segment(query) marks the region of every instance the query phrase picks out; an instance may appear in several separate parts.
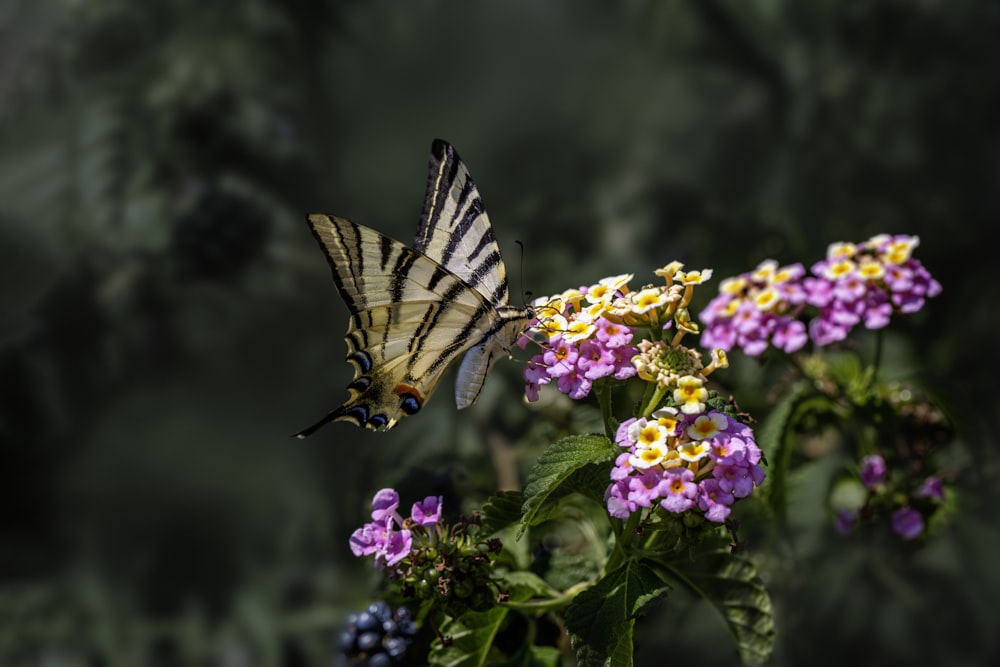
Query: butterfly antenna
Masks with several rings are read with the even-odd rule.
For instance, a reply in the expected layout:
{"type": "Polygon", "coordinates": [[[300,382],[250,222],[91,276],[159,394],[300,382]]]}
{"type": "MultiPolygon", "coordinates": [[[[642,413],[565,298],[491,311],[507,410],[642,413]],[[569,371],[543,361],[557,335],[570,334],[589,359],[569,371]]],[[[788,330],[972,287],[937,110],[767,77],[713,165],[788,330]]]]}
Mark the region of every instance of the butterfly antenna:
{"type": "Polygon", "coordinates": [[[523,288],[524,262],[524,244],[519,240],[515,240],[515,242],[518,246],[520,250],[519,259],[519,279],[522,302],[522,306],[526,308],[529,299],[532,295],[532,291],[525,291],[523,288]]]}

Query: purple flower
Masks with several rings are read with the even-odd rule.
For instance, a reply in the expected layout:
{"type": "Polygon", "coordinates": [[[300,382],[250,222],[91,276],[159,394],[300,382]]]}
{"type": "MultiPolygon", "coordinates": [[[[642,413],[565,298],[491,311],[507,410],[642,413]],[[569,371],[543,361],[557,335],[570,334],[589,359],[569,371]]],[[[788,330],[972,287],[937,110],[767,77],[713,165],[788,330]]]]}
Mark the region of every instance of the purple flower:
{"type": "Polygon", "coordinates": [[[638,350],[630,346],[616,347],[611,350],[613,357],[614,366],[613,373],[614,378],[618,380],[624,380],[636,376],[637,370],[631,362],[631,359],[638,354],[638,350]]]}
{"type": "Polygon", "coordinates": [[[620,423],[616,431],[615,441],[618,445],[624,447],[629,447],[634,444],[628,435],[630,427],[637,421],[637,418],[632,417],[620,423]]]}
{"type": "Polygon", "coordinates": [[[869,455],[862,458],[860,473],[860,478],[863,485],[868,489],[872,489],[884,482],[886,478],[887,470],[884,459],[879,455],[869,455]]]}
{"type": "Polygon", "coordinates": [[[557,384],[559,390],[566,394],[571,398],[578,400],[588,395],[592,385],[592,381],[583,375],[575,368],[565,374],[558,377],[557,384]]]}
{"type": "Polygon", "coordinates": [[[930,497],[935,499],[940,502],[944,502],[945,496],[943,483],[941,479],[935,476],[932,476],[927,478],[916,492],[916,497],[930,497]]]}
{"type": "Polygon", "coordinates": [[[570,344],[563,340],[559,335],[552,339],[552,346],[546,349],[542,356],[543,361],[548,368],[547,372],[552,377],[558,378],[574,371],[577,358],[579,354],[577,349],[570,344]]]}
{"type": "Polygon", "coordinates": [[[699,485],[700,491],[698,498],[698,505],[705,513],[705,518],[713,522],[722,523],[730,515],[732,503],[736,500],[733,495],[723,490],[717,480],[713,478],[703,480],[699,485]]]}
{"type": "Polygon", "coordinates": [[[595,340],[586,340],[580,346],[577,364],[578,368],[583,371],[586,378],[592,380],[611,375],[615,369],[615,357],[614,353],[595,340]]]}
{"type": "Polygon", "coordinates": [[[603,317],[597,319],[595,337],[608,348],[618,348],[626,345],[633,339],[633,332],[628,326],[613,323],[603,317]]]}
{"type": "Polygon", "coordinates": [[[402,519],[396,511],[399,506],[399,500],[398,493],[394,490],[390,488],[385,488],[378,491],[373,498],[371,518],[376,522],[381,522],[385,519],[389,518],[394,519],[401,525],[402,519]]]}
{"type": "Polygon", "coordinates": [[[840,325],[833,321],[832,318],[826,317],[821,312],[820,316],[815,318],[809,322],[808,329],[810,338],[817,346],[824,346],[845,339],[848,332],[848,327],[840,325]]]}
{"type": "Polygon", "coordinates": [[[412,536],[409,529],[396,530],[395,525],[402,525],[403,521],[397,510],[399,506],[399,497],[397,492],[389,487],[377,491],[372,502],[372,520],[353,532],[349,540],[349,545],[355,556],[374,556],[377,569],[392,568],[408,555],[412,546],[412,536]]]}
{"type": "Polygon", "coordinates": [[[743,349],[744,353],[751,357],[758,356],[764,352],[768,347],[768,343],[766,327],[762,326],[757,327],[749,330],[738,337],[738,343],[743,349]]]}
{"type": "Polygon", "coordinates": [[[864,313],[864,324],[867,329],[875,329],[882,328],[888,325],[892,314],[892,305],[886,298],[884,293],[879,292],[871,298],[870,298],[864,313]]]}
{"type": "Polygon", "coordinates": [[[638,510],[638,505],[628,499],[629,487],[628,479],[623,479],[609,485],[605,493],[605,500],[610,516],[621,519],[626,519],[634,512],[638,510]]]}
{"type": "Polygon", "coordinates": [[[352,553],[358,557],[371,555],[377,551],[384,532],[384,527],[374,523],[366,523],[362,528],[356,529],[349,539],[349,543],[352,553]]]}
{"type": "Polygon", "coordinates": [[[735,498],[742,498],[750,495],[754,486],[754,481],[750,474],[750,469],[747,467],[727,465],[717,465],[713,471],[713,475],[719,483],[719,487],[722,491],[732,493],[735,498]]]}
{"type": "Polygon", "coordinates": [[[811,276],[807,276],[801,263],[777,269],[777,262],[768,259],[755,270],[724,281],[720,286],[720,292],[699,315],[705,326],[701,340],[703,345],[728,350],[739,346],[747,356],[759,356],[770,345],[789,353],[800,350],[809,339],[818,347],[844,340],[852,328],[863,322],[867,329],[877,329],[888,325],[893,313],[912,313],[922,308],[925,300],[940,293],[942,287],[910,253],[919,244],[916,237],[879,235],[862,244],[844,243],[831,244],[826,258],[811,265],[811,276]],[[809,306],[819,312],[806,316],[802,310],[809,306]]]}
{"type": "MultiPolygon", "coordinates": [[[[830,304],[834,297],[834,285],[829,281],[822,279],[809,277],[803,280],[803,284],[807,294],[806,301],[809,304],[818,308],[824,308],[830,304]]],[[[814,273],[817,269],[813,268],[814,273]]]]}
{"type": "Polygon", "coordinates": [[[659,498],[659,485],[661,478],[654,468],[641,471],[638,475],[633,475],[628,478],[628,484],[629,492],[627,498],[636,505],[642,507],[650,507],[654,501],[659,498]]]}
{"type": "Polygon", "coordinates": [[[857,521],[858,513],[856,510],[845,509],[841,508],[836,510],[835,529],[842,535],[847,535],[853,528],[857,521]]]}
{"type": "Polygon", "coordinates": [[[681,466],[664,470],[658,491],[662,497],[660,505],[670,512],[680,513],[692,508],[697,502],[699,487],[694,482],[694,473],[690,470],[681,466]]]}
{"type": "Polygon", "coordinates": [[[616,458],[615,465],[611,470],[610,477],[613,481],[616,481],[628,478],[634,470],[630,462],[630,459],[632,455],[631,451],[625,451],[616,458]]]}
{"type": "Polygon", "coordinates": [[[350,547],[356,557],[374,555],[376,568],[381,569],[394,566],[409,554],[412,544],[412,536],[409,530],[394,530],[391,520],[384,523],[371,522],[354,531],[349,541],[350,547]]]}
{"type": "Polygon", "coordinates": [[[913,286],[913,272],[905,266],[894,265],[886,268],[884,279],[891,292],[896,293],[904,293],[910,291],[913,286]]]}
{"type": "Polygon", "coordinates": [[[802,348],[808,340],[808,335],[805,325],[800,321],[787,318],[782,318],[774,331],[772,338],[772,344],[776,347],[788,353],[796,351],[802,348]]]}
{"type": "Polygon", "coordinates": [[[895,511],[892,516],[892,522],[893,530],[904,539],[911,540],[920,535],[924,529],[924,523],[922,515],[916,510],[908,506],[904,506],[895,511]]]}
{"type": "Polygon", "coordinates": [[[427,526],[436,524],[441,518],[441,506],[444,499],[440,496],[427,496],[422,502],[414,503],[411,510],[411,517],[414,522],[422,526],[427,526]]]}
{"type": "Polygon", "coordinates": [[[405,530],[393,531],[389,529],[382,547],[375,554],[375,566],[377,569],[392,568],[407,556],[410,552],[412,545],[412,540],[411,531],[405,530]]]}

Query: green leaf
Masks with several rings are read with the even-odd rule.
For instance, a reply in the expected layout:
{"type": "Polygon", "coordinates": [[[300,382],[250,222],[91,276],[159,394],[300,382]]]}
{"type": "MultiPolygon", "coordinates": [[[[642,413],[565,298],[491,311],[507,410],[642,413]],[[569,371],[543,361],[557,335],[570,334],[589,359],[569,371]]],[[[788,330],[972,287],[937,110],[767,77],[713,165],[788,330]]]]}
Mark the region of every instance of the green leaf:
{"type": "Polygon", "coordinates": [[[577,654],[579,667],[601,666],[605,665],[626,666],[632,665],[633,646],[632,635],[634,621],[644,610],[645,606],[668,591],[669,587],[652,568],[640,562],[628,561],[588,589],[580,593],[566,610],[564,619],[577,654]]]}
{"type": "Polygon", "coordinates": [[[532,644],[524,647],[509,659],[505,661],[497,663],[491,663],[496,667],[558,667],[561,663],[561,654],[555,647],[549,646],[537,646],[532,644]]]}
{"type": "MultiPolygon", "coordinates": [[[[518,665],[544,667],[558,664],[558,651],[555,652],[555,663],[549,652],[539,647],[523,648],[509,658],[504,658],[499,651],[492,648],[497,635],[503,628],[512,610],[505,606],[499,605],[485,612],[469,612],[442,625],[441,632],[453,641],[446,647],[438,640],[433,643],[429,664],[452,667],[467,667],[485,665],[518,665]]],[[[512,600],[525,601],[535,597],[554,597],[560,594],[538,576],[526,571],[498,572],[500,581],[510,590],[512,600]]]]}
{"type": "Polygon", "coordinates": [[[767,473],[762,486],[771,509],[778,517],[784,517],[787,503],[787,486],[788,470],[794,448],[794,424],[799,405],[807,396],[812,395],[812,388],[806,383],[800,383],[792,392],[782,397],[764,421],[762,428],[756,433],[756,440],[762,451],[767,464],[767,473]]]}
{"type": "Polygon", "coordinates": [[[539,576],[531,572],[522,570],[514,570],[498,573],[498,577],[510,590],[512,599],[520,601],[526,600],[532,597],[546,597],[551,598],[560,595],[558,591],[539,576]]]}
{"type": "Polygon", "coordinates": [[[500,491],[490,496],[483,504],[481,512],[481,525],[482,535],[491,535],[518,522],[521,517],[521,511],[524,501],[524,494],[520,491],[500,491]]]}
{"type": "Polygon", "coordinates": [[[529,476],[524,492],[525,501],[522,510],[522,522],[517,534],[518,539],[522,536],[527,527],[540,523],[555,507],[556,501],[568,494],[576,492],[601,499],[609,481],[606,463],[613,460],[618,453],[618,449],[606,436],[593,434],[569,436],[555,443],[541,455],[529,476]]]}
{"type": "Polygon", "coordinates": [[[752,561],[742,556],[731,554],[728,549],[719,549],[701,554],[680,572],[676,567],[679,563],[674,563],[673,574],[714,607],[723,618],[734,638],[737,649],[744,664],[757,665],[766,662],[773,651],[774,637],[774,623],[771,599],[752,561]]]}
{"type": "Polygon", "coordinates": [[[446,622],[441,628],[441,633],[451,639],[451,643],[445,647],[438,638],[433,642],[428,661],[430,665],[442,667],[477,667],[486,665],[490,658],[494,640],[510,612],[509,608],[499,605],[485,612],[470,612],[446,622]]]}

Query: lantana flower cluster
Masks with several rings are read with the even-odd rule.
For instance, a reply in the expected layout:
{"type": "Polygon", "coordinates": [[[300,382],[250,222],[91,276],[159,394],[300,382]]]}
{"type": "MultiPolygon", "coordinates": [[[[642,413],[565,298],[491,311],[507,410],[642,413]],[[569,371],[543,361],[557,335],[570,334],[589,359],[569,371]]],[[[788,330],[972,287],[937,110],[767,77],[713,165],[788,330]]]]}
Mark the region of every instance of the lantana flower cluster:
{"type": "Polygon", "coordinates": [[[707,367],[700,351],[681,344],[685,335],[699,333],[698,325],[691,321],[688,309],[695,286],[711,278],[712,270],[684,271],[681,263],[673,262],[655,272],[665,283],[629,290],[630,274],[608,277],[592,285],[533,302],[538,316],[525,335],[544,350],[532,358],[525,372],[527,399],[536,401],[540,386],[555,381],[559,390],[577,400],[588,395],[595,380],[610,377],[621,381],[636,376],[647,383],[647,392],[636,416],[619,424],[616,442],[626,450],[616,459],[605,498],[610,515],[624,519],[643,508],[661,508],[672,513],[700,510],[709,521],[724,522],[735,500],[748,496],[764,478],[760,452],[751,429],[721,411],[709,408],[708,375],[729,365],[724,350],[714,349],[707,367]]]}
{"type": "Polygon", "coordinates": [[[698,316],[705,325],[703,344],[728,350],[738,347],[751,356],[758,356],[770,345],[790,353],[802,348],[810,340],[819,347],[844,339],[855,326],[862,324],[869,330],[885,327],[894,313],[912,313],[922,309],[926,299],[941,293],[941,286],[912,254],[920,242],[917,236],[880,234],[860,244],[839,242],[830,245],[825,259],[812,265],[810,277],[800,263],[780,267],[775,260],[765,260],[755,270],[721,281],[718,294],[698,316]]]}
{"type": "Polygon", "coordinates": [[[494,557],[500,552],[501,544],[497,539],[477,540],[478,519],[459,518],[453,525],[445,525],[442,520],[442,497],[430,496],[412,505],[410,517],[404,520],[398,510],[400,503],[398,493],[389,487],[375,493],[372,505],[371,521],[354,531],[350,539],[351,550],[357,556],[374,556],[376,568],[387,570],[390,578],[400,581],[402,595],[436,603],[447,615],[458,616],[468,610],[485,611],[508,595],[491,577],[494,557]]]}
{"type": "Polygon", "coordinates": [[[354,531],[350,538],[350,547],[355,556],[374,556],[375,568],[396,570],[400,563],[415,550],[414,536],[415,528],[422,542],[433,543],[436,533],[426,529],[437,525],[441,518],[442,497],[430,496],[412,506],[410,518],[404,520],[398,511],[400,503],[398,494],[394,489],[384,488],[375,493],[372,503],[371,521],[354,531]]]}
{"type": "Polygon", "coordinates": [[[631,275],[621,275],[603,279],[597,284],[575,290],[568,290],[557,296],[534,299],[532,306],[539,315],[520,342],[523,347],[531,337],[544,349],[529,361],[524,374],[526,382],[526,396],[531,401],[537,400],[540,386],[554,381],[559,390],[576,400],[588,396],[595,381],[608,376],[621,380],[634,376],[636,372],[630,361],[637,351],[631,344],[635,332],[616,313],[614,303],[624,298],[631,275]]]}
{"type": "Polygon", "coordinates": [[[945,484],[938,475],[930,475],[923,479],[916,488],[908,494],[890,479],[890,471],[884,458],[879,454],[871,454],[862,458],[858,471],[858,480],[865,491],[863,502],[858,506],[836,508],[835,526],[838,532],[846,535],[861,521],[862,517],[871,518],[882,510],[889,513],[893,532],[905,540],[913,540],[922,534],[926,527],[926,515],[932,514],[945,500],[945,484]]]}
{"type": "Polygon", "coordinates": [[[655,411],[647,418],[632,418],[621,423],[616,434],[617,444],[627,450],[617,457],[605,498],[611,516],[624,519],[641,508],[659,507],[677,514],[698,508],[708,520],[722,523],[729,516],[734,500],[749,496],[755,486],[759,486],[765,475],[761,465],[762,456],[751,429],[723,412],[715,410],[688,414],[669,406],[655,411]]]}
{"type": "Polygon", "coordinates": [[[711,277],[711,270],[684,272],[682,263],[674,262],[655,272],[665,279],[665,285],[647,285],[636,291],[629,290],[628,284],[634,276],[626,274],[605,278],[592,285],[566,291],[556,296],[536,299],[532,304],[537,316],[520,341],[523,347],[530,339],[539,344],[544,351],[531,358],[525,371],[526,395],[530,401],[537,400],[540,386],[554,381],[559,390],[574,399],[586,398],[596,380],[609,377],[619,380],[657,372],[647,361],[657,356],[653,341],[643,341],[637,346],[631,343],[640,329],[650,330],[653,340],[662,342],[663,332],[676,324],[678,331],[673,342],[675,347],[684,333],[698,331],[687,310],[694,288],[711,277]]]}

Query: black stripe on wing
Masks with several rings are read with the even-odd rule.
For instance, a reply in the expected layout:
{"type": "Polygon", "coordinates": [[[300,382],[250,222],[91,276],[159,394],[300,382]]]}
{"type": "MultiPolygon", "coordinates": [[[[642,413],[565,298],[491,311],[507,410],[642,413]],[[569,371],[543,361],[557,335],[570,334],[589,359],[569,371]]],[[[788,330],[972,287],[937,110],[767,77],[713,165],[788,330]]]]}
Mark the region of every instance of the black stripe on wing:
{"type": "Polygon", "coordinates": [[[415,238],[414,248],[425,253],[431,244],[435,229],[441,222],[442,211],[452,190],[454,181],[462,164],[452,146],[443,140],[435,139],[432,144],[428,168],[428,179],[424,203],[415,238]]]}

